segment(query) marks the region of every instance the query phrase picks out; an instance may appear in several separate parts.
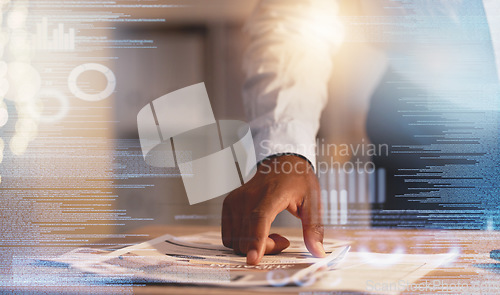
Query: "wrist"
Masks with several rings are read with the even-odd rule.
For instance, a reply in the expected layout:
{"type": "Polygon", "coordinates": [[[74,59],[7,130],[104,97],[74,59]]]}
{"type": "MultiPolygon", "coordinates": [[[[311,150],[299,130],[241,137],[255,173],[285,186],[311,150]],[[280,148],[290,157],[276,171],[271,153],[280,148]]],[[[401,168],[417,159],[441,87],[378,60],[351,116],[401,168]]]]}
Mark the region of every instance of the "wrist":
{"type": "Polygon", "coordinates": [[[299,154],[291,153],[283,153],[279,154],[276,154],[269,156],[263,160],[258,163],[258,170],[265,174],[267,173],[297,175],[310,174],[314,174],[314,167],[308,159],[303,156],[299,154]]]}

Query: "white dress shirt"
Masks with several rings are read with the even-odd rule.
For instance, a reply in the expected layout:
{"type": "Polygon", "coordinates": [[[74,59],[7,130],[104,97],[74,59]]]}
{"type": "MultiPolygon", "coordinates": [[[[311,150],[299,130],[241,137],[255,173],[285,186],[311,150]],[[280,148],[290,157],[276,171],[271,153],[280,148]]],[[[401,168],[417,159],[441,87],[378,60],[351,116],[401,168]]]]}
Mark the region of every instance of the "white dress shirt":
{"type": "MultiPolygon", "coordinates": [[[[339,18],[337,1],[327,0],[264,0],[257,7],[246,28],[251,38],[251,43],[245,55],[244,68],[247,78],[243,91],[244,104],[253,131],[257,160],[260,161],[271,155],[283,153],[293,153],[303,155],[315,166],[316,161],[315,146],[321,113],[327,101],[328,95],[328,83],[333,65],[333,58],[343,39],[343,29],[339,18]]],[[[500,0],[483,0],[493,42],[498,71],[500,67],[500,0]]],[[[380,6],[395,5],[396,1],[380,0],[358,0],[361,6],[380,6]]],[[[441,0],[443,4],[441,9],[449,4],[451,0],[441,0]]],[[[433,5],[440,2],[432,1],[433,5]]]]}

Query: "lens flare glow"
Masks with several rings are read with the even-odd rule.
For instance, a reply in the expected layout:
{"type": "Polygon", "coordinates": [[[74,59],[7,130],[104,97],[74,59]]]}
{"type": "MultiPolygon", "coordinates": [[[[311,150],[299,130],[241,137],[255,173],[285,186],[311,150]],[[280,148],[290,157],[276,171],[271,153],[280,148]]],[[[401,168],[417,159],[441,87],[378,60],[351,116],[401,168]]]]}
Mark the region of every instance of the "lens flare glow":
{"type": "Polygon", "coordinates": [[[28,146],[29,142],[30,141],[26,138],[16,134],[10,141],[9,145],[10,147],[11,152],[15,155],[23,155],[26,150],[28,146]]]}

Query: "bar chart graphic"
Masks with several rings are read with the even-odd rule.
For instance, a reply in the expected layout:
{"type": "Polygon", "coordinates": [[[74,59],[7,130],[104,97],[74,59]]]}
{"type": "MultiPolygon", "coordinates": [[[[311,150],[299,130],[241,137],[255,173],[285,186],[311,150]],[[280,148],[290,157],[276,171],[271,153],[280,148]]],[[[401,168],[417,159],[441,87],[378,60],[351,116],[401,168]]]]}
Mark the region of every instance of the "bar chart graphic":
{"type": "Polygon", "coordinates": [[[74,28],[65,28],[65,23],[50,24],[48,17],[43,17],[41,21],[36,24],[36,32],[34,40],[35,48],[40,51],[50,51],[55,52],[74,51],[75,49],[75,38],[76,32],[74,28]]]}
{"type": "Polygon", "coordinates": [[[386,172],[384,168],[378,168],[372,172],[368,172],[361,170],[344,171],[343,169],[331,169],[318,174],[321,190],[321,199],[323,211],[323,223],[326,225],[364,225],[370,218],[371,206],[384,204],[386,196],[386,172]]]}

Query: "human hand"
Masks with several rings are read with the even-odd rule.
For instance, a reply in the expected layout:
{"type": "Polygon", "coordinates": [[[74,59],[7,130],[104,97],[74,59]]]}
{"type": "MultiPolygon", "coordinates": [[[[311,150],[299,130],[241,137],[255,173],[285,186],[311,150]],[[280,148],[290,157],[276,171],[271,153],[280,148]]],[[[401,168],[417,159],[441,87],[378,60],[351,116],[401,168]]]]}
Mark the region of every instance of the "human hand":
{"type": "Polygon", "coordinates": [[[277,254],[289,246],[290,242],[284,237],[278,234],[269,234],[271,225],[278,213],[286,209],[302,221],[304,243],[310,253],[317,257],[325,257],[323,246],[323,228],[321,214],[320,189],[318,180],[308,161],[296,155],[283,155],[264,160],[258,167],[256,174],[251,180],[239,188],[231,192],[224,200],[222,214],[222,239],[225,246],[233,249],[237,254],[247,254],[247,264],[255,265],[259,263],[264,254],[277,254]]]}

